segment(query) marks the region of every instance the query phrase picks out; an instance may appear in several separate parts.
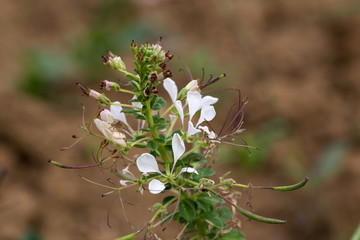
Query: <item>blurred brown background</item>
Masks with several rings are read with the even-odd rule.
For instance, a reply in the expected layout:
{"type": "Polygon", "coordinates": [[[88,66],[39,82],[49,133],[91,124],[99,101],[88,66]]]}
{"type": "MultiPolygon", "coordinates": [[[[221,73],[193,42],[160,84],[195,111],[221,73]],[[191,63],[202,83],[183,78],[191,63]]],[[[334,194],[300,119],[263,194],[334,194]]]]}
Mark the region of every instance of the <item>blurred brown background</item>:
{"type": "MultiPolygon", "coordinates": [[[[139,43],[156,41],[160,36],[164,37],[163,45],[175,55],[172,65],[174,76],[179,86],[185,86],[187,79],[179,69],[187,64],[195,78],[201,78],[203,66],[206,75],[227,72],[227,78],[212,88],[237,87],[251,100],[247,106],[244,126],[247,130],[242,137],[252,146],[260,147],[262,151],[254,151],[250,159],[244,149],[225,147],[216,166],[220,174],[231,169],[235,179],[245,184],[264,185],[288,185],[299,181],[308,175],[312,180],[304,189],[289,193],[257,191],[251,194],[244,191],[241,204],[245,209],[250,195],[256,213],[275,218],[288,219],[288,224],[280,226],[262,224],[242,218],[242,230],[249,239],[325,239],[336,240],[349,239],[359,223],[360,217],[360,80],[360,2],[355,0],[292,1],[280,0],[263,1],[237,0],[212,1],[208,0],[139,0],[135,1],[56,0],[48,1],[40,0],[22,1],[0,0],[0,55],[0,239],[112,239],[133,231],[125,219],[117,196],[100,197],[107,190],[79,179],[79,175],[107,185],[106,177],[97,169],[75,171],[56,168],[46,163],[49,158],[66,164],[77,165],[92,163],[91,150],[97,143],[90,139],[65,152],[58,150],[72,143],[71,134],[80,134],[81,114],[80,103],[86,103],[86,117],[92,116],[96,110],[92,101],[81,96],[74,83],[79,82],[95,87],[103,80],[124,81],[121,75],[101,65],[101,57],[108,48],[122,56],[130,66],[128,43],[133,39],[139,43]],[[110,207],[110,229],[107,225],[107,212],[110,207]]],[[[147,193],[142,195],[126,190],[121,196],[135,205],[126,205],[127,216],[136,229],[141,228],[150,216],[148,209],[158,198],[147,193]]],[[[220,126],[222,118],[236,97],[219,93],[218,116],[215,125],[220,126]]],[[[181,228],[173,223],[166,232],[157,231],[162,239],[168,239],[181,228]]]]}

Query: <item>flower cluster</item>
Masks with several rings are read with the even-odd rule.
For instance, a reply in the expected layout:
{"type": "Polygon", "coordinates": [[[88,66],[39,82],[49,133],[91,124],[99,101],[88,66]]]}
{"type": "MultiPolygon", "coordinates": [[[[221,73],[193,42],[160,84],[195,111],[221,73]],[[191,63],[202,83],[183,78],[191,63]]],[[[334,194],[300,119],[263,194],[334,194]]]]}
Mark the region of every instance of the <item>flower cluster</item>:
{"type": "MultiPolygon", "coordinates": [[[[165,191],[171,192],[173,195],[165,197],[162,203],[155,204],[153,208],[156,212],[151,220],[147,224],[147,230],[151,231],[155,227],[173,219],[185,224],[182,234],[191,236],[195,239],[242,239],[242,233],[231,226],[240,226],[238,218],[232,216],[236,211],[254,220],[269,223],[282,223],[286,221],[259,216],[236,205],[235,194],[227,196],[228,191],[236,187],[249,189],[250,186],[237,183],[234,179],[222,176],[217,183],[210,177],[215,173],[210,167],[206,166],[208,154],[212,145],[224,143],[251,148],[237,135],[242,132],[244,102],[239,93],[239,103],[233,118],[227,117],[223,126],[217,134],[213,131],[209,123],[215,118],[216,112],[214,106],[219,99],[215,97],[202,94],[202,89],[223,78],[225,74],[220,75],[204,83],[199,80],[191,80],[179,92],[177,84],[172,78],[172,72],[167,68],[167,64],[173,57],[170,52],[163,49],[160,41],[155,44],[146,43],[138,47],[134,40],[129,45],[135,59],[135,68],[132,72],[128,71],[125,64],[120,57],[109,51],[107,56],[103,56],[104,64],[122,73],[128,80],[128,84],[121,86],[115,82],[105,80],[101,82],[100,89],[128,94],[130,100],[126,103],[113,101],[104,94],[90,88],[77,83],[84,95],[88,96],[96,100],[101,109],[88,123],[84,123],[82,128],[86,133],[77,140],[89,135],[99,137],[102,141],[95,159],[95,164],[75,167],[63,165],[54,161],[49,161],[54,165],[64,168],[83,168],[96,166],[101,167],[108,163],[113,163],[125,159],[126,166],[123,170],[114,169],[117,165],[112,165],[111,169],[121,178],[117,187],[109,187],[113,190],[103,196],[131,187],[136,187],[141,194],[147,188],[151,194],[159,194],[165,191]],[[170,103],[158,95],[158,86],[165,88],[170,99],[170,103]],[[137,157],[130,155],[130,150],[135,148],[143,153],[137,157]],[[138,178],[129,170],[136,167],[140,173],[138,178]],[[240,144],[232,143],[227,141],[228,137],[238,140],[240,144]],[[167,207],[176,203],[175,209],[171,211],[167,207]],[[233,211],[223,205],[226,203],[232,206],[233,211]],[[103,152],[112,152],[108,156],[103,152]],[[111,151],[102,151],[106,148],[111,151]],[[93,125],[97,127],[95,131],[93,125]],[[158,223],[153,222],[158,219],[158,223]]],[[[305,185],[308,179],[297,184],[283,187],[257,187],[283,191],[287,191],[297,189],[305,185]]],[[[143,229],[134,233],[118,239],[134,239],[143,229]]]]}

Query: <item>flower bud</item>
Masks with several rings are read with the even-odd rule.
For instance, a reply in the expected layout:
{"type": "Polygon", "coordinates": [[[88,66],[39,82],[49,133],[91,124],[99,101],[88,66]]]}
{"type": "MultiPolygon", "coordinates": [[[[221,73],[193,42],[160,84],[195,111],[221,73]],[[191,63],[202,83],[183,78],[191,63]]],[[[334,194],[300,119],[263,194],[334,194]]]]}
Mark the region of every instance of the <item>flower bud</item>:
{"type": "Polygon", "coordinates": [[[89,93],[89,97],[94,98],[92,99],[100,100],[101,94],[100,93],[96,91],[91,89],[89,93]]]}
{"type": "Polygon", "coordinates": [[[122,60],[120,56],[115,55],[110,51],[108,51],[108,56],[102,56],[103,60],[103,63],[108,66],[116,70],[120,70],[125,71],[126,69],[125,63],[122,60]]]}
{"type": "Polygon", "coordinates": [[[153,72],[154,73],[151,73],[149,78],[152,84],[153,83],[158,79],[157,73],[153,72]]]}
{"type": "Polygon", "coordinates": [[[171,71],[169,70],[167,70],[163,72],[163,77],[166,78],[171,78],[173,76],[171,71]]]}
{"type": "Polygon", "coordinates": [[[136,56],[138,48],[137,49],[137,45],[135,41],[133,39],[130,44],[130,48],[133,54],[136,56]]]}
{"type": "Polygon", "coordinates": [[[115,83],[116,82],[112,82],[105,80],[103,81],[102,81],[100,85],[100,89],[104,89],[104,88],[109,91],[112,89],[117,90],[121,89],[120,88],[119,84],[115,83]]]}
{"type": "Polygon", "coordinates": [[[168,50],[165,54],[165,57],[169,60],[171,60],[173,57],[172,53],[171,55],[169,51],[168,50]]]}

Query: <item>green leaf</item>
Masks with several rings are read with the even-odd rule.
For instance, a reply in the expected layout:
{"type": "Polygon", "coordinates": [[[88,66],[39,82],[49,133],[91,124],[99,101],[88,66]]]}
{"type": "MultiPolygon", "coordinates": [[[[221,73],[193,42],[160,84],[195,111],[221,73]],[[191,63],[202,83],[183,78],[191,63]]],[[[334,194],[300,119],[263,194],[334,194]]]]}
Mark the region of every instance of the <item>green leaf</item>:
{"type": "Polygon", "coordinates": [[[166,105],[166,101],[161,97],[160,97],[156,98],[156,99],[152,107],[153,110],[160,110],[166,105]]]}
{"type": "Polygon", "coordinates": [[[148,145],[146,145],[149,150],[152,151],[156,151],[156,150],[158,147],[156,143],[152,140],[151,140],[146,144],[148,145]]]}
{"type": "Polygon", "coordinates": [[[131,86],[135,89],[135,93],[136,92],[140,91],[140,87],[138,83],[135,81],[131,81],[129,82],[131,86]]]}
{"type": "Polygon", "coordinates": [[[210,197],[207,193],[202,193],[197,196],[197,199],[199,199],[203,201],[213,205],[221,203],[224,203],[224,200],[211,193],[210,197]]]}
{"type": "Polygon", "coordinates": [[[222,206],[218,209],[220,216],[220,217],[222,221],[226,221],[232,218],[232,213],[230,209],[224,206],[222,206]]]}
{"type": "Polygon", "coordinates": [[[230,231],[231,232],[226,233],[219,237],[219,240],[244,240],[246,239],[244,235],[239,231],[234,229],[230,231]]]}
{"type": "Polygon", "coordinates": [[[351,238],[351,240],[359,240],[360,238],[360,223],[357,228],[351,238]]]}
{"type": "Polygon", "coordinates": [[[136,109],[135,109],[124,109],[120,112],[125,113],[135,113],[140,111],[136,109]]]}
{"type": "Polygon", "coordinates": [[[131,114],[135,119],[146,120],[146,119],[142,114],[136,113],[131,113],[131,114]]]}
{"type": "Polygon", "coordinates": [[[218,212],[212,211],[210,212],[208,212],[204,217],[206,220],[216,227],[221,228],[225,227],[224,226],[223,222],[220,217],[218,212]]]}
{"type": "Polygon", "coordinates": [[[179,211],[181,215],[187,222],[191,222],[195,220],[196,214],[195,203],[190,199],[185,199],[180,202],[179,211]]]}
{"type": "Polygon", "coordinates": [[[154,140],[156,143],[164,145],[165,144],[165,140],[160,138],[155,138],[154,140]]]}
{"type": "Polygon", "coordinates": [[[212,208],[213,204],[211,204],[208,202],[201,199],[197,199],[196,202],[197,205],[199,209],[203,210],[203,212],[207,212],[211,210],[211,206],[212,208]]]}
{"type": "Polygon", "coordinates": [[[165,204],[174,198],[176,197],[174,196],[168,196],[164,198],[162,202],[163,205],[167,205],[165,204]]]}
{"type": "Polygon", "coordinates": [[[165,129],[168,125],[166,120],[163,118],[155,118],[154,121],[154,126],[156,126],[156,129],[161,130],[161,129],[165,129]]]}
{"type": "Polygon", "coordinates": [[[201,167],[197,169],[198,173],[199,173],[198,176],[200,178],[211,176],[215,174],[215,172],[210,168],[205,168],[201,167]]]}
{"type": "Polygon", "coordinates": [[[205,163],[206,163],[206,159],[203,154],[199,153],[191,153],[189,154],[183,158],[182,157],[181,162],[183,162],[187,164],[190,162],[191,163],[195,162],[199,162],[200,160],[200,164],[205,163]]]}
{"type": "Polygon", "coordinates": [[[138,79],[132,75],[128,74],[126,74],[125,77],[129,78],[131,80],[135,81],[139,81],[139,79],[138,79]]]}

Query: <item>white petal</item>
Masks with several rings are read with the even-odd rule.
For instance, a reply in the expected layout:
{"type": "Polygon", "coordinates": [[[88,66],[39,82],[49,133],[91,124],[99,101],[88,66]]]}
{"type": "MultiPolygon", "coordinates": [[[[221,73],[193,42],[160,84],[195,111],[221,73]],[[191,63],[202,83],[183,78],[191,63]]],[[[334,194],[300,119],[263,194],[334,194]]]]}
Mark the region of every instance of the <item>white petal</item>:
{"type": "Polygon", "coordinates": [[[198,81],[197,80],[193,80],[189,82],[185,87],[185,89],[191,92],[200,91],[198,84],[198,81]]]}
{"type": "Polygon", "coordinates": [[[120,184],[123,186],[127,186],[127,183],[134,183],[132,181],[128,180],[120,180],[120,184]]]}
{"type": "Polygon", "coordinates": [[[211,105],[215,104],[218,100],[219,99],[211,96],[206,96],[202,98],[201,101],[201,106],[211,105]]]}
{"type": "Polygon", "coordinates": [[[124,174],[128,174],[132,176],[134,176],[129,170],[129,166],[125,167],[127,168],[122,169],[122,173],[124,174]]]}
{"type": "Polygon", "coordinates": [[[152,179],[154,180],[151,180],[148,186],[150,193],[154,194],[158,194],[162,192],[165,188],[165,185],[160,181],[156,179],[152,179]]]}
{"type": "Polygon", "coordinates": [[[201,109],[201,114],[199,119],[198,122],[195,127],[196,127],[204,121],[207,120],[205,121],[210,121],[216,116],[216,112],[214,107],[209,105],[205,106],[201,109]]]}
{"type": "Polygon", "coordinates": [[[174,104],[176,109],[177,109],[178,112],[181,119],[183,125],[184,118],[184,114],[181,101],[179,100],[177,100],[174,104]]]}
{"type": "Polygon", "coordinates": [[[167,77],[164,81],[163,79],[163,85],[166,91],[168,92],[173,103],[175,103],[175,102],[177,98],[178,91],[177,87],[175,83],[172,79],[168,78],[167,77]]]}
{"type": "MultiPolygon", "coordinates": [[[[111,105],[110,107],[110,111],[114,117],[114,119],[118,120],[125,124],[125,125],[129,126],[127,122],[125,114],[120,111],[122,111],[122,107],[120,106],[115,105],[111,105]]],[[[112,102],[115,104],[120,104],[120,102],[116,101],[117,102],[112,102]]]]}
{"type": "Polygon", "coordinates": [[[201,105],[201,94],[198,92],[188,92],[187,95],[187,100],[189,107],[189,120],[191,120],[194,114],[200,109],[201,105]]]}
{"type": "Polygon", "coordinates": [[[185,150],[185,145],[183,141],[178,133],[176,133],[173,135],[172,144],[172,148],[174,156],[174,161],[173,168],[174,168],[178,159],[184,154],[185,150]]]}
{"type": "Polygon", "coordinates": [[[111,141],[115,141],[113,139],[113,132],[108,129],[104,129],[104,132],[103,133],[105,137],[106,138],[111,141]]]}
{"type": "Polygon", "coordinates": [[[210,134],[209,128],[206,126],[199,126],[198,128],[208,135],[210,134]]]}
{"type": "Polygon", "coordinates": [[[194,128],[194,127],[191,121],[189,121],[188,126],[188,136],[191,136],[202,131],[199,130],[194,128]]]}
{"type": "MultiPolygon", "coordinates": [[[[141,109],[142,108],[142,104],[139,102],[131,102],[131,104],[135,107],[137,107],[141,109]]],[[[132,99],[133,100],[138,98],[134,95],[132,99]]]]}
{"type": "Polygon", "coordinates": [[[140,172],[142,172],[146,174],[150,172],[156,172],[160,173],[156,160],[153,155],[152,155],[148,153],[144,153],[139,157],[137,158],[136,163],[138,168],[140,172]]]}
{"type": "Polygon", "coordinates": [[[126,139],[126,137],[123,133],[117,132],[112,132],[112,140],[113,142],[122,146],[125,147],[127,146],[126,141],[123,139],[126,139]]]}
{"type": "Polygon", "coordinates": [[[106,122],[110,123],[110,124],[114,122],[114,118],[112,114],[109,110],[105,109],[104,110],[100,112],[100,116],[101,120],[106,122]]]}
{"type": "Polygon", "coordinates": [[[182,168],[179,174],[184,173],[182,172],[193,173],[198,174],[197,170],[193,168],[189,167],[185,167],[187,168],[182,168]]]}
{"type": "Polygon", "coordinates": [[[110,124],[106,122],[99,119],[95,119],[94,122],[99,131],[107,138],[111,138],[111,133],[109,136],[105,130],[108,130],[111,126],[110,124]]]}
{"type": "Polygon", "coordinates": [[[211,131],[209,135],[208,133],[208,138],[211,139],[216,139],[216,135],[215,132],[211,131]]]}

